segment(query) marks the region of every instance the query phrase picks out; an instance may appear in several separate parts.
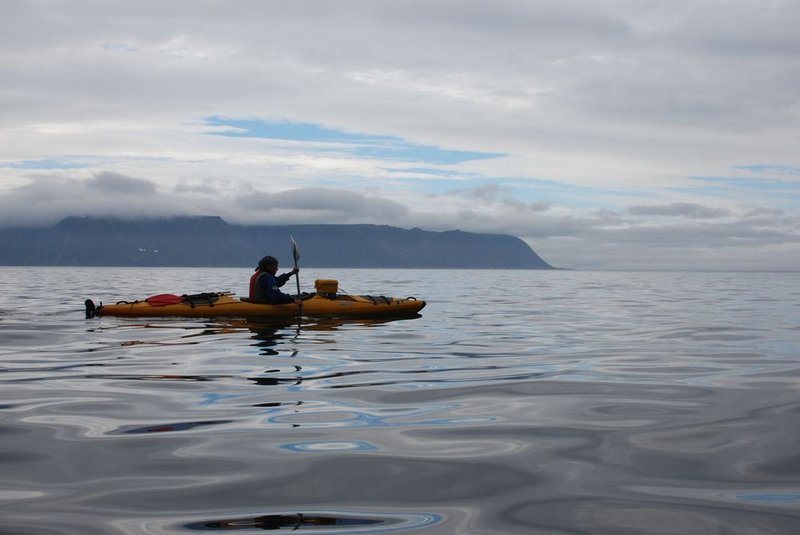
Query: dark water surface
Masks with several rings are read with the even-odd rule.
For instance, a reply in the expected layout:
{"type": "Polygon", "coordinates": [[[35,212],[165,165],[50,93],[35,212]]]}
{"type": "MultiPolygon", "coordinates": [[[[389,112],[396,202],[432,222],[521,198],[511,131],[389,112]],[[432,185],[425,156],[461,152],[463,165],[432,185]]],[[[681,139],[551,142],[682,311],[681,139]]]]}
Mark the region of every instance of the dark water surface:
{"type": "Polygon", "coordinates": [[[83,319],[82,299],[110,302],[166,292],[244,291],[249,269],[0,268],[0,534],[151,534],[279,530],[313,533],[499,533],[572,534],[683,533],[800,534],[800,274],[638,273],[502,271],[304,270],[301,281],[307,290],[314,278],[336,278],[347,292],[420,297],[430,301],[420,318],[398,321],[308,321],[286,324],[175,319],[83,319]]]}

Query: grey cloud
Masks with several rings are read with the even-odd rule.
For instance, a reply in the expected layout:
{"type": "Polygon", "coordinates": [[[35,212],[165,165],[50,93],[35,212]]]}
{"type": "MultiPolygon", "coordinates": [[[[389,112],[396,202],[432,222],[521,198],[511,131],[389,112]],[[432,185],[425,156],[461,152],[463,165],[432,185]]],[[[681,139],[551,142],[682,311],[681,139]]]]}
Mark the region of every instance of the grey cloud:
{"type": "Polygon", "coordinates": [[[672,203],[664,205],[638,205],[629,207],[626,212],[636,216],[655,216],[678,217],[684,217],[700,219],[710,219],[724,217],[729,215],[729,211],[722,209],[705,207],[697,204],[689,203],[672,203]]]}
{"type": "Polygon", "coordinates": [[[518,223],[516,230],[519,235],[542,238],[567,237],[590,241],[635,244],[644,247],[672,248],[691,247],[735,247],[743,245],[756,245],[800,243],[800,217],[790,218],[779,223],[773,220],[766,221],[762,224],[754,224],[750,219],[733,217],[722,223],[691,220],[681,224],[664,223],[659,219],[646,219],[628,220],[610,212],[582,217],[545,217],[539,216],[518,223]]]}
{"type": "Polygon", "coordinates": [[[472,188],[464,188],[451,190],[445,193],[444,196],[460,196],[489,205],[498,202],[512,210],[522,211],[545,212],[553,206],[553,203],[545,201],[537,201],[531,202],[523,201],[513,198],[515,188],[496,183],[492,183],[472,188]]]}
{"type": "Polygon", "coordinates": [[[457,224],[465,231],[510,233],[523,238],[547,261],[557,266],[587,269],[768,269],[773,260],[773,269],[795,270],[800,260],[800,215],[787,215],[781,218],[766,218],[756,221],[733,213],[724,220],[694,219],[664,219],[661,215],[629,217],[611,210],[586,211],[582,214],[560,214],[555,210],[544,213],[521,209],[490,213],[478,213],[472,210],[459,214],[458,219],[436,219],[439,229],[446,229],[448,224],[457,224]]]}
{"type": "Polygon", "coordinates": [[[659,226],[654,224],[613,228],[587,224],[575,226],[573,234],[558,236],[520,234],[547,260],[559,266],[586,269],[652,269],[673,270],[677,269],[762,270],[796,270],[800,259],[800,233],[790,228],[754,228],[744,222],[738,221],[726,224],[696,224],[659,226]]]}
{"type": "Polygon", "coordinates": [[[477,200],[492,202],[494,202],[500,193],[505,190],[509,190],[509,188],[505,188],[497,184],[488,184],[468,191],[468,195],[477,200]]]}
{"type": "Polygon", "coordinates": [[[278,210],[289,210],[306,212],[305,217],[315,217],[312,213],[317,212],[321,216],[335,217],[339,221],[358,221],[360,217],[369,220],[391,220],[404,217],[408,214],[408,208],[400,203],[383,198],[368,196],[358,192],[321,188],[300,188],[277,193],[255,192],[239,197],[237,202],[242,207],[257,213],[278,210]]]}
{"type": "Polygon", "coordinates": [[[553,206],[553,202],[544,201],[526,202],[511,198],[503,198],[503,204],[508,207],[520,211],[543,212],[550,210],[553,206]]]}
{"type": "Polygon", "coordinates": [[[693,48],[695,52],[702,51],[712,54],[727,57],[734,55],[738,57],[784,55],[788,57],[795,57],[800,46],[800,37],[784,19],[797,8],[789,2],[755,3],[742,2],[727,4],[724,15],[717,14],[714,4],[699,5],[694,17],[683,18],[680,26],[665,29],[665,34],[684,46],[693,48]],[[713,31],[709,31],[708,22],[711,18],[715,19],[713,31]]]}
{"type": "Polygon", "coordinates": [[[409,3],[392,3],[387,6],[366,2],[362,4],[370,14],[370,19],[382,20],[388,25],[399,22],[430,30],[434,35],[441,36],[442,28],[447,29],[449,38],[469,30],[473,37],[484,34],[487,39],[501,39],[522,38],[529,39],[531,35],[549,34],[555,37],[562,43],[566,41],[565,35],[584,39],[619,36],[631,33],[633,29],[625,19],[613,11],[591,10],[579,2],[562,1],[555,3],[531,2],[521,2],[513,0],[497,0],[490,3],[453,0],[419,1],[416,9],[408,7],[409,3]]]}
{"type": "Polygon", "coordinates": [[[52,224],[69,215],[84,215],[132,217],[145,217],[179,215],[218,215],[233,223],[253,224],[312,223],[388,223],[402,225],[411,212],[407,206],[392,200],[351,191],[322,188],[303,188],[275,193],[270,193],[253,190],[244,195],[237,195],[208,183],[157,192],[154,184],[148,180],[129,177],[119,173],[105,172],[88,179],[45,175],[31,176],[29,183],[0,194],[0,226],[32,226],[52,224]]]}
{"type": "Polygon", "coordinates": [[[97,174],[94,178],[87,181],[86,185],[91,188],[110,194],[135,195],[154,195],[156,192],[156,187],[154,183],[144,179],[129,177],[119,173],[113,172],[102,172],[97,174]]]}
{"type": "Polygon", "coordinates": [[[206,211],[192,203],[192,199],[157,193],[153,182],[130,177],[117,173],[105,172],[88,179],[57,175],[30,175],[28,183],[0,194],[0,226],[35,226],[52,224],[67,216],[78,215],[133,217],[167,216],[177,214],[197,214],[206,211]]]}
{"type": "Polygon", "coordinates": [[[192,195],[196,194],[208,196],[218,196],[220,193],[220,189],[210,182],[190,183],[182,182],[172,188],[172,192],[178,195],[192,195]]]}
{"type": "Polygon", "coordinates": [[[0,36],[6,91],[23,90],[12,98],[28,104],[22,117],[13,105],[1,111],[5,124],[24,125],[31,121],[77,120],[89,117],[170,117],[176,122],[217,112],[314,122],[409,137],[457,138],[474,146],[552,143],[562,147],[580,146],[579,139],[622,154],[645,149],[615,131],[615,126],[669,125],[675,132],[657,132],[658,144],[684,146],[686,126],[703,131],[736,123],[738,131],[792,119],[798,81],[793,56],[745,64],[729,53],[709,58],[699,36],[778,35],[787,48],[795,48],[793,19],[799,9],[788,3],[774,4],[773,19],[758,18],[764,10],[747,5],[721,11],[718,2],[702,2],[686,10],[670,5],[624,1],[608,3],[499,1],[493,2],[427,1],[397,2],[335,2],[247,3],[238,10],[223,2],[201,2],[189,12],[174,5],[143,1],[124,7],[96,2],[78,2],[68,8],[32,8],[16,2],[12,17],[20,34],[36,33],[36,40],[0,36]],[[162,53],[165,44],[182,37],[180,28],[192,28],[185,45],[199,49],[231,49],[230,56],[205,68],[162,53]],[[352,75],[373,70],[399,72],[408,80],[443,79],[443,87],[430,89],[423,99],[415,84],[389,83],[367,86],[352,75]],[[494,103],[506,101],[509,93],[516,99],[541,104],[499,120],[494,103]],[[326,98],[310,98],[309,88],[324,82],[326,98]],[[63,92],[85,96],[63,107],[63,92]],[[539,86],[548,90],[533,97],[527,90],[539,86]],[[237,86],[236,100],[229,97],[231,79],[237,86]],[[493,98],[464,98],[472,92],[493,98]],[[30,64],[45,65],[45,69],[30,70],[30,64]]]}
{"type": "Polygon", "coordinates": [[[787,215],[785,210],[761,207],[757,207],[748,210],[744,215],[744,217],[753,218],[771,217],[775,218],[780,217],[787,215]]]}
{"type": "Polygon", "coordinates": [[[658,226],[651,224],[619,229],[595,229],[587,235],[596,238],[637,244],[644,245],[650,244],[662,248],[707,247],[711,244],[715,247],[739,247],[743,245],[759,245],[793,243],[800,243],[800,233],[787,229],[778,229],[767,227],[754,227],[747,223],[738,221],[724,224],[695,224],[658,226]]]}
{"type": "Polygon", "coordinates": [[[494,183],[492,183],[472,188],[458,188],[447,191],[444,195],[447,196],[460,196],[490,203],[496,201],[499,196],[504,193],[511,193],[513,188],[494,183]]]}

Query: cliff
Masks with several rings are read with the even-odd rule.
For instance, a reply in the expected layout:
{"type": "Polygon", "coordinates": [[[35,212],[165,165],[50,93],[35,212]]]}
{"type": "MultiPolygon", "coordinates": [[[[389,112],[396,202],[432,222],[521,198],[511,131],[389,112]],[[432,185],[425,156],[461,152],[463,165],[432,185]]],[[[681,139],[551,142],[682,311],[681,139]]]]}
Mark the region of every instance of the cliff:
{"type": "Polygon", "coordinates": [[[276,256],[284,266],[291,264],[289,236],[293,236],[300,248],[302,267],[396,268],[552,269],[521,239],[508,235],[470,233],[459,231],[435,232],[375,225],[312,225],[250,226],[230,225],[220,218],[209,217],[178,217],[166,219],[128,220],[102,218],[70,217],[50,228],[28,229],[0,229],[0,265],[113,266],[146,266],[251,267],[265,254],[276,256]]]}

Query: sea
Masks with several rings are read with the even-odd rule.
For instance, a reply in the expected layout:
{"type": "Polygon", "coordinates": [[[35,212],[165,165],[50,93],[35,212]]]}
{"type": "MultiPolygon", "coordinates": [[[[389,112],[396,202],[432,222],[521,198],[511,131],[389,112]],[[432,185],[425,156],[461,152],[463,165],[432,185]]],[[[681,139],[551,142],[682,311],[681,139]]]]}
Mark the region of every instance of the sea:
{"type": "Polygon", "coordinates": [[[393,320],[291,319],[282,322],[171,318],[84,318],[84,299],[108,303],[162,293],[245,292],[250,269],[4,267],[0,269],[0,535],[180,534],[226,532],[300,531],[309,534],[800,534],[800,274],[663,272],[301,269],[300,285],[311,292],[315,278],[338,279],[341,292],[426,299],[419,317],[393,320]]]}

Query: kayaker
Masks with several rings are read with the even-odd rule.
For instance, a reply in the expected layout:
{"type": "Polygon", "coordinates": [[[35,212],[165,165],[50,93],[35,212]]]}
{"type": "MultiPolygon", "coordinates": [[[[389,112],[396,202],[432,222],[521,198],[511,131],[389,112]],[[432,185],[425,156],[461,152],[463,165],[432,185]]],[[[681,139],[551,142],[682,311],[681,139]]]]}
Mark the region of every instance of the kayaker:
{"type": "Polygon", "coordinates": [[[249,297],[252,302],[276,304],[294,303],[302,307],[302,300],[298,297],[294,297],[284,293],[279,290],[291,277],[299,272],[299,268],[295,267],[289,272],[277,276],[279,264],[277,259],[271,256],[265,256],[259,262],[250,280],[250,292],[249,297]]]}

